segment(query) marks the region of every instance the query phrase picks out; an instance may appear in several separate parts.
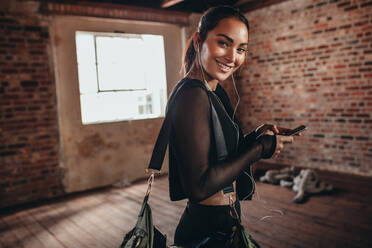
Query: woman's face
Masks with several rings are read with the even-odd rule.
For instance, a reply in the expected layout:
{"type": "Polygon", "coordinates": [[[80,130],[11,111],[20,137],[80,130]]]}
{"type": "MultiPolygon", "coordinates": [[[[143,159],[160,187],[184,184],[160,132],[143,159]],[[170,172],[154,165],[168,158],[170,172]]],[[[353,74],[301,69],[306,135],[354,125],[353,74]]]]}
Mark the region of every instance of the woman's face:
{"type": "Polygon", "coordinates": [[[235,18],[227,18],[221,20],[216,27],[208,32],[206,39],[202,44],[200,52],[201,62],[205,71],[212,80],[224,81],[226,79],[244,63],[248,44],[248,30],[245,24],[241,21],[235,18]]]}

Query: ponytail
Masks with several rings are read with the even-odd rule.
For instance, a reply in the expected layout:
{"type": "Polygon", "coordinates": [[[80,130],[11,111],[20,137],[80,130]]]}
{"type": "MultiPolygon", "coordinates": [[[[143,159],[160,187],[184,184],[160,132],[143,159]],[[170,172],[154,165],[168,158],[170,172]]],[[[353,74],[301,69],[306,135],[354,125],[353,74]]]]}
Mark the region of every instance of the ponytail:
{"type": "Polygon", "coordinates": [[[193,43],[193,39],[194,35],[192,35],[188,40],[186,44],[186,46],[183,53],[183,61],[182,65],[184,76],[188,74],[190,71],[195,60],[196,56],[196,50],[193,43]]]}

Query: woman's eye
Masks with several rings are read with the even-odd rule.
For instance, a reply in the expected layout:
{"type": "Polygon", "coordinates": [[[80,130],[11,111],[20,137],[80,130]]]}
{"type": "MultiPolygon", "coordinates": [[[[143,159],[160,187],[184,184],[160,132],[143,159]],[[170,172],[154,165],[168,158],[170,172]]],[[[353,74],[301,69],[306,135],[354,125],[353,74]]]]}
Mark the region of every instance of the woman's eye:
{"type": "Polygon", "coordinates": [[[226,42],[222,41],[218,41],[218,44],[224,47],[228,47],[228,44],[226,42]]]}
{"type": "Polygon", "coordinates": [[[238,48],[238,52],[241,53],[245,53],[246,51],[246,49],[242,48],[238,48]]]}

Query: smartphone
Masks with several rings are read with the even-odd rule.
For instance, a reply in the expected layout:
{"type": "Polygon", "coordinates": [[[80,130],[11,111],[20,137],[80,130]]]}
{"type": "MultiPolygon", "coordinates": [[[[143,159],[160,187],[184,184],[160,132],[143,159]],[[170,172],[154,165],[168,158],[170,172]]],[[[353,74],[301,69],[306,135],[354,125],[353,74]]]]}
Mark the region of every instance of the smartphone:
{"type": "Polygon", "coordinates": [[[304,125],[300,125],[302,126],[299,126],[291,130],[286,131],[281,133],[279,133],[279,135],[290,136],[292,136],[307,129],[308,128],[304,125]]]}

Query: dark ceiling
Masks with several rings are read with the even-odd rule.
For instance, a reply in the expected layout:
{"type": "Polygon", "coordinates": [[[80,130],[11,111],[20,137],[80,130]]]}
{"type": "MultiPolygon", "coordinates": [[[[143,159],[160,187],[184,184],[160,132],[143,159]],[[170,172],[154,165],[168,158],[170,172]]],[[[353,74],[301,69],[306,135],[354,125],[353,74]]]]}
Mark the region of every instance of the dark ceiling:
{"type": "Polygon", "coordinates": [[[150,8],[157,9],[164,9],[191,13],[192,12],[202,13],[203,12],[210,7],[218,5],[234,5],[239,0],[230,0],[232,1],[226,0],[85,0],[85,2],[89,1],[90,2],[96,2],[103,3],[101,2],[134,6],[150,8]]]}
{"type": "Polygon", "coordinates": [[[230,5],[238,7],[242,12],[247,12],[256,9],[261,8],[284,1],[286,0],[86,0],[82,1],[62,0],[58,0],[58,2],[86,2],[109,3],[116,4],[133,6],[150,8],[155,9],[169,10],[190,13],[201,13],[211,7],[221,5],[230,5]]]}

